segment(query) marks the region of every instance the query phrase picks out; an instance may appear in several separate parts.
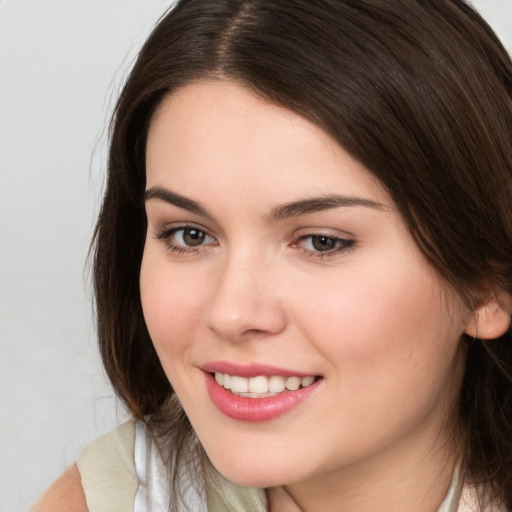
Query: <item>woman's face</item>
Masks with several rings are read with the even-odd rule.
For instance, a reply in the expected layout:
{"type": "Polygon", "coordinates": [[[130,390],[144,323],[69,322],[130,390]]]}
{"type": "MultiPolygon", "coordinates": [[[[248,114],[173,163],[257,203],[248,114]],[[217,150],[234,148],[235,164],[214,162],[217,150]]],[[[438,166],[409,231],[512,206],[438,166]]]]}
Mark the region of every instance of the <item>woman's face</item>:
{"type": "Polygon", "coordinates": [[[148,138],[146,203],[148,230],[140,278],[143,309],[148,329],[164,369],[210,459],[225,476],[240,485],[264,487],[301,482],[389,469],[394,462],[428,457],[440,441],[460,386],[464,357],[459,341],[468,315],[462,302],[419,251],[389,196],[376,180],[319,128],[293,112],[261,100],[243,87],[222,80],[191,83],[165,99],[151,125],[148,138]]]}

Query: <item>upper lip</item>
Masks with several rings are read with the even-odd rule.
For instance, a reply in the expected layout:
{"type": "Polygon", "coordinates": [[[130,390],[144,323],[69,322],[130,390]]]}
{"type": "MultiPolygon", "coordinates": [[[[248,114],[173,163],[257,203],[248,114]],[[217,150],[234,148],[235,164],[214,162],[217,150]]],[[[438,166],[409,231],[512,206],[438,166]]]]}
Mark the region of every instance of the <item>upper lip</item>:
{"type": "Polygon", "coordinates": [[[221,373],[248,378],[260,376],[274,376],[293,377],[291,376],[305,377],[315,375],[315,373],[311,373],[283,368],[265,364],[253,363],[241,364],[228,361],[212,361],[199,366],[202,370],[208,373],[221,373]]]}

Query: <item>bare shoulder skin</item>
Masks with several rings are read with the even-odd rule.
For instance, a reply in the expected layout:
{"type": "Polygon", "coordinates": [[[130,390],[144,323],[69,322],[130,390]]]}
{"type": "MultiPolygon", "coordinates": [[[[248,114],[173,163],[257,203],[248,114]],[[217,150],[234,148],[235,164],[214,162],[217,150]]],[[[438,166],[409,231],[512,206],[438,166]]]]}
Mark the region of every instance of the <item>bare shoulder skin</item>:
{"type": "Polygon", "coordinates": [[[81,476],[75,463],[60,476],[37,503],[33,508],[33,512],[88,512],[86,499],[81,482],[81,476]]]}

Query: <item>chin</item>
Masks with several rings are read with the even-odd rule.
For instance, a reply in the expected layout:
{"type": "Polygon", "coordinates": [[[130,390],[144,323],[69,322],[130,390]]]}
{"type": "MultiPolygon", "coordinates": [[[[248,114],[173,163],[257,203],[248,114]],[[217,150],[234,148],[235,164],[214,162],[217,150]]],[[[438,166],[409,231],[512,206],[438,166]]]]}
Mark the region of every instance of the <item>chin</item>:
{"type": "Polygon", "coordinates": [[[222,476],[231,482],[241,487],[252,488],[260,488],[262,489],[285,485],[286,482],[270,478],[266,475],[245,474],[243,475],[237,474],[232,471],[222,472],[224,471],[218,471],[222,476]]]}
{"type": "Polygon", "coordinates": [[[291,475],[287,469],[274,465],[270,472],[268,467],[273,465],[269,463],[255,466],[252,458],[250,462],[244,461],[219,461],[212,460],[212,463],[219,473],[225,478],[238,486],[252,488],[269,488],[288,484],[298,478],[298,475],[291,475]]]}

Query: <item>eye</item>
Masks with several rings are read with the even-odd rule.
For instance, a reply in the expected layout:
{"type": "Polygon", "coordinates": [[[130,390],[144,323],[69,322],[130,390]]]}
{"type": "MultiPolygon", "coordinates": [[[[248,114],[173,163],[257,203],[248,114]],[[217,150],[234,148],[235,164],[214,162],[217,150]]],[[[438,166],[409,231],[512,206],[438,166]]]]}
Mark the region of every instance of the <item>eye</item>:
{"type": "Polygon", "coordinates": [[[157,234],[157,238],[165,241],[167,248],[173,251],[181,253],[186,252],[196,252],[206,246],[216,244],[216,240],[204,231],[195,227],[175,227],[177,228],[166,229],[157,234]]]}
{"type": "Polygon", "coordinates": [[[323,257],[335,254],[349,249],[355,246],[355,240],[319,234],[311,234],[309,235],[301,236],[295,245],[304,250],[304,252],[309,253],[315,256],[323,257]]]}
{"type": "Polygon", "coordinates": [[[309,237],[309,244],[313,250],[323,252],[332,250],[336,248],[341,240],[331,237],[314,235],[309,237]]]}
{"type": "Polygon", "coordinates": [[[177,244],[190,247],[196,247],[202,245],[206,242],[210,243],[214,240],[204,232],[200,230],[193,228],[182,228],[174,231],[174,239],[177,244]]]}

